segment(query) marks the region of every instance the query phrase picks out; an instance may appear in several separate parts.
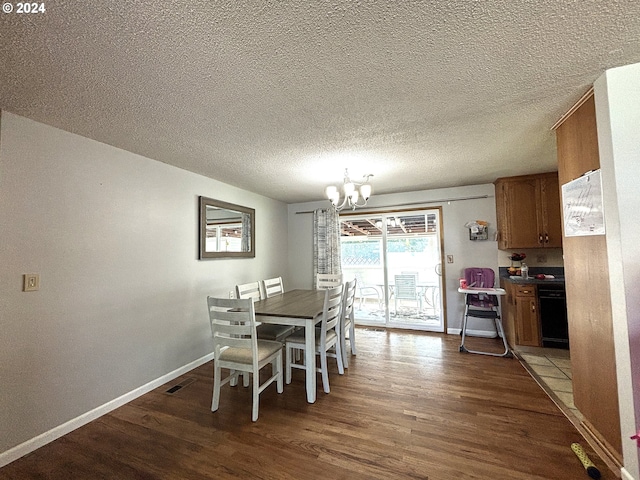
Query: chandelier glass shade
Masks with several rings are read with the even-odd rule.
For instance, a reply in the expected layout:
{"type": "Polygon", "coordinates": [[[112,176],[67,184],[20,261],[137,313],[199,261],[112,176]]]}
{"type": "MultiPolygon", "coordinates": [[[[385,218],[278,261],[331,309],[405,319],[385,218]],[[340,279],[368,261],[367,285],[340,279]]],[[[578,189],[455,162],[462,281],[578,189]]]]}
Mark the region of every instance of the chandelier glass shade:
{"type": "Polygon", "coordinates": [[[326,194],[336,211],[340,211],[347,206],[353,210],[359,207],[365,206],[372,192],[372,188],[369,179],[374,175],[370,174],[363,175],[362,182],[355,182],[351,180],[348,173],[348,169],[345,169],[343,185],[342,187],[344,197],[340,202],[341,194],[337,187],[332,185],[326,187],[326,194]]]}

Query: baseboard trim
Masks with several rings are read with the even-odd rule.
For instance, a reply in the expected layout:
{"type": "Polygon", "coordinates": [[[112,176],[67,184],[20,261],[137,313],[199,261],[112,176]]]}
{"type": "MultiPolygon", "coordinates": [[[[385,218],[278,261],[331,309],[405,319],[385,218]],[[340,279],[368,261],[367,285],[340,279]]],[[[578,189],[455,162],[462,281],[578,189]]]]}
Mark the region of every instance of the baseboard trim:
{"type": "Polygon", "coordinates": [[[624,468],[622,468],[621,471],[621,476],[622,480],[635,480],[633,476],[624,468]]]}
{"type": "MultiPolygon", "coordinates": [[[[480,330],[473,330],[467,329],[465,335],[472,336],[488,338],[497,338],[495,330],[490,331],[480,330]]],[[[461,335],[461,328],[447,328],[447,334],[457,335],[461,335]]]]}
{"type": "Polygon", "coordinates": [[[213,359],[213,352],[160,377],[117,398],[110,401],[33,438],[22,443],[4,452],[0,453],[0,468],[1,468],[18,459],[92,421],[139,397],[164,384],[204,364],[213,359]]]}

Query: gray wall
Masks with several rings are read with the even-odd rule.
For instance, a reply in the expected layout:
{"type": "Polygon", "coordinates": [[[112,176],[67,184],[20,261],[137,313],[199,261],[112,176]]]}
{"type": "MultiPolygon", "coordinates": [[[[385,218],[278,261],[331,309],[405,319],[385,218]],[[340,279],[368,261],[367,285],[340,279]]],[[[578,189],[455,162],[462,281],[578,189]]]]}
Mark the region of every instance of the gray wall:
{"type": "Polygon", "coordinates": [[[0,454],[5,451],[211,353],[205,297],[209,295],[227,296],[235,284],[278,275],[288,278],[283,268],[287,263],[287,209],[285,204],[155,161],[2,111],[0,138],[0,231],[2,235],[0,290],[0,454]],[[199,194],[256,208],[256,259],[198,260],[198,199],[199,194]],[[41,284],[38,292],[22,292],[22,274],[39,273],[41,284]]]}
{"type": "Polygon", "coordinates": [[[613,324],[624,465],[623,478],[640,478],[640,459],[636,442],[630,438],[640,430],[640,296],[637,291],[640,280],[640,224],[637,219],[638,192],[640,192],[640,134],[638,128],[640,124],[640,63],[608,70],[594,83],[600,161],[601,167],[613,324]]]}
{"type": "MultiPolygon", "coordinates": [[[[447,315],[447,327],[451,333],[459,333],[464,304],[462,295],[457,292],[460,277],[464,268],[474,266],[489,267],[498,270],[498,256],[497,243],[494,239],[496,227],[495,192],[494,184],[480,185],[421,191],[396,194],[376,195],[375,191],[369,202],[371,208],[380,209],[407,204],[413,205],[398,208],[442,207],[443,215],[444,255],[454,255],[454,264],[445,264],[447,315]],[[474,220],[485,220],[489,222],[489,241],[470,241],[468,231],[463,224],[474,220]],[[487,196],[488,198],[465,200],[458,201],[454,199],[487,196]]],[[[320,208],[325,208],[329,205],[328,201],[289,205],[289,245],[295,245],[289,256],[290,275],[293,287],[304,288],[312,288],[312,215],[305,212],[320,208]]],[[[495,333],[488,321],[470,319],[469,329],[488,334],[495,333]]]]}

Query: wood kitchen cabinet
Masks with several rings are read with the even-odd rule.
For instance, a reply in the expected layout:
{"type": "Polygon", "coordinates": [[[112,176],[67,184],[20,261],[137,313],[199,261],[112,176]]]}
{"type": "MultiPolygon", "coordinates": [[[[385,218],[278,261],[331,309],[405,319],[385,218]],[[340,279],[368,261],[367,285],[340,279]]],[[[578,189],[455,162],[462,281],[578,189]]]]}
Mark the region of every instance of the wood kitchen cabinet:
{"type": "Polygon", "coordinates": [[[508,342],[510,346],[520,345],[525,346],[541,346],[541,334],[539,313],[536,286],[527,284],[515,284],[509,281],[501,280],[501,287],[505,289],[506,293],[505,299],[502,304],[502,317],[503,327],[508,342]]]}
{"type": "Polygon", "coordinates": [[[562,247],[562,236],[560,198],[558,176],[556,172],[542,174],[500,178],[495,181],[498,240],[498,249],[503,250],[514,248],[529,248],[562,247]]]}
{"type": "MultiPolygon", "coordinates": [[[[610,232],[605,235],[566,237],[563,246],[566,281],[566,290],[574,403],[584,418],[582,422],[590,440],[604,446],[604,452],[613,464],[623,465],[622,444],[621,419],[618,395],[618,380],[611,287],[607,244],[609,240],[610,232]]],[[[558,167],[561,184],[566,183],[588,171],[599,169],[600,165],[595,103],[594,94],[588,93],[556,129],[558,152],[558,167]]]]}
{"type": "Polygon", "coordinates": [[[540,320],[538,310],[538,303],[535,285],[518,285],[515,286],[515,312],[516,320],[515,324],[516,336],[517,345],[541,347],[540,320]]]}
{"type": "Polygon", "coordinates": [[[506,291],[506,295],[501,300],[501,319],[503,326],[503,328],[508,345],[512,348],[517,345],[515,326],[515,285],[501,277],[500,282],[500,287],[506,291]]]}

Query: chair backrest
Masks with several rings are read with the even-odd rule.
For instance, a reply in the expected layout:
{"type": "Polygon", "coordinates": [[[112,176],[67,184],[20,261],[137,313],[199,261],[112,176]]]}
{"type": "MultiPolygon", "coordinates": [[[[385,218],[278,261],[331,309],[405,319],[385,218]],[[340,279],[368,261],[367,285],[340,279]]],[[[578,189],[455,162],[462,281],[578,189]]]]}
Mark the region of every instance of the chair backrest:
{"type": "Polygon", "coordinates": [[[283,283],[281,276],[276,278],[268,279],[262,281],[263,287],[263,293],[265,298],[269,298],[276,295],[284,293],[283,283]]]}
{"type": "Polygon", "coordinates": [[[343,284],[343,274],[326,274],[318,273],[316,279],[316,288],[319,289],[332,288],[339,285],[343,284]]]}
{"type": "Polygon", "coordinates": [[[358,272],[354,274],[354,278],[357,282],[357,288],[362,288],[364,285],[363,277],[362,273],[358,272]]]}
{"type": "Polygon", "coordinates": [[[339,334],[339,330],[335,327],[340,325],[343,296],[343,291],[344,287],[341,283],[339,286],[327,289],[325,295],[321,325],[321,336],[320,338],[322,347],[326,346],[326,333],[332,329],[336,329],[336,333],[339,334]]]}
{"type": "Polygon", "coordinates": [[[417,290],[417,277],[412,274],[401,274],[394,277],[395,281],[394,294],[397,299],[416,299],[418,295],[417,290]]]}
{"type": "MultiPolygon", "coordinates": [[[[492,268],[474,267],[464,269],[464,278],[466,279],[468,287],[485,288],[490,288],[494,287],[495,277],[495,273],[492,268]]],[[[498,300],[496,295],[480,294],[482,295],[467,295],[467,304],[478,307],[492,307],[498,305],[498,300]]]]}
{"type": "Polygon", "coordinates": [[[495,273],[492,268],[471,267],[464,270],[464,277],[467,281],[468,287],[487,288],[494,287],[495,277],[495,273]]]}
{"type": "Polygon", "coordinates": [[[254,301],[262,300],[262,293],[259,282],[253,282],[251,283],[236,285],[236,294],[238,299],[245,299],[250,298],[254,301]]]}
{"type": "Polygon", "coordinates": [[[344,295],[342,309],[342,314],[341,312],[343,326],[349,322],[354,320],[354,305],[355,301],[357,280],[355,279],[346,282],[344,286],[344,295]]]}
{"type": "Polygon", "coordinates": [[[418,271],[402,271],[401,274],[404,275],[411,275],[415,276],[417,282],[420,276],[418,271]]]}
{"type": "Polygon", "coordinates": [[[207,297],[210,322],[214,346],[214,360],[218,361],[221,351],[229,347],[245,349],[251,356],[246,363],[257,362],[257,343],[255,313],[252,299],[232,299],[207,297]]]}

